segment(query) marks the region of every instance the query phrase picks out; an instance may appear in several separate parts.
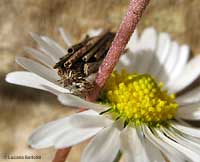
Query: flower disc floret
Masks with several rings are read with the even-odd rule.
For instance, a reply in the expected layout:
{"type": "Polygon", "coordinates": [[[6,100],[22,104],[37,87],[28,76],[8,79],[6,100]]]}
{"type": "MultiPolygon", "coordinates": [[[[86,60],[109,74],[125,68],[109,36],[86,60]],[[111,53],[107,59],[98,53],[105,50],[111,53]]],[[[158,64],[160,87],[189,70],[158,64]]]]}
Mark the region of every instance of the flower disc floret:
{"type": "Polygon", "coordinates": [[[111,113],[113,117],[117,119],[121,118],[124,122],[128,123],[132,123],[136,125],[139,125],[143,123],[146,123],[150,125],[158,125],[169,120],[173,118],[178,108],[178,104],[175,101],[175,94],[169,95],[166,90],[162,90],[163,86],[163,83],[157,84],[156,81],[150,75],[146,74],[138,75],[140,74],[129,74],[125,71],[120,72],[122,73],[113,72],[109,79],[104,91],[104,101],[112,107],[109,112],[111,113]]]}

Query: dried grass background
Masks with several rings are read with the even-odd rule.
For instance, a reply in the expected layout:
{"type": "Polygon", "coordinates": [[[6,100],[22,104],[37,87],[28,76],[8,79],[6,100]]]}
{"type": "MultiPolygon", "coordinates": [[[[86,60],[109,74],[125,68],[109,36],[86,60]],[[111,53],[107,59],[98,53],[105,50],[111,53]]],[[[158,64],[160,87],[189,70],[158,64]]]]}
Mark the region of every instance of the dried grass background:
{"type": "MultiPolygon", "coordinates": [[[[109,28],[116,30],[128,6],[129,0],[1,0],[0,3],[0,65],[0,118],[0,154],[25,155],[42,155],[42,160],[37,160],[44,162],[50,161],[54,153],[54,149],[34,150],[28,148],[26,141],[31,132],[38,126],[44,123],[71,113],[77,110],[64,107],[58,103],[55,96],[45,92],[23,87],[16,86],[5,83],[4,79],[7,72],[21,69],[14,61],[15,55],[27,55],[23,50],[23,46],[35,46],[35,43],[28,34],[30,31],[50,36],[63,44],[58,34],[57,28],[62,26],[65,30],[69,32],[78,40],[83,33],[89,29],[103,27],[109,28]]],[[[196,54],[200,53],[200,0],[152,0],[139,25],[139,31],[148,26],[153,26],[159,31],[169,32],[174,39],[182,43],[186,43],[190,44],[193,53],[196,54]]],[[[68,161],[73,162],[78,162],[83,145],[79,145],[73,149],[68,161]]],[[[33,162],[36,160],[11,160],[20,162],[27,161],[33,162]]]]}

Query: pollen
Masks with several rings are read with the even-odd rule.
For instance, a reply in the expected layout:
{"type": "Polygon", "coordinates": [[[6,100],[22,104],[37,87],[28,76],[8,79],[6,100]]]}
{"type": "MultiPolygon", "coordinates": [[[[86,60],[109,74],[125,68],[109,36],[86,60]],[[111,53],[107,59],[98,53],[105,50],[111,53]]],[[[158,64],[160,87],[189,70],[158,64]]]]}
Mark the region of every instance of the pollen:
{"type": "Polygon", "coordinates": [[[161,83],[157,84],[155,80],[150,75],[146,74],[138,75],[140,74],[128,74],[124,69],[121,73],[113,72],[108,81],[105,87],[103,95],[103,100],[107,104],[111,106],[111,108],[107,113],[111,113],[113,118],[118,119],[122,119],[125,123],[137,125],[141,125],[143,123],[150,125],[155,125],[157,126],[168,121],[174,117],[176,112],[178,108],[178,104],[175,101],[175,94],[168,95],[168,92],[165,90],[163,90],[163,84],[161,83]]]}

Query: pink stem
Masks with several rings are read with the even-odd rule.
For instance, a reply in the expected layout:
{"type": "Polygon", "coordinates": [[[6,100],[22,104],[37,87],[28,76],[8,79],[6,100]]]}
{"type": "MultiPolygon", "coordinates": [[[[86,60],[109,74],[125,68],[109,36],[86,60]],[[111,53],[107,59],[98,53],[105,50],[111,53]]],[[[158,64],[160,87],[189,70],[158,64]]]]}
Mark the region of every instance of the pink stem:
{"type": "Polygon", "coordinates": [[[71,147],[67,148],[59,149],[56,151],[56,153],[52,162],[65,162],[66,158],[67,158],[69,153],[71,149],[71,147]]]}
{"type": "Polygon", "coordinates": [[[106,57],[105,58],[99,69],[95,82],[96,82],[96,87],[95,91],[91,94],[89,98],[94,101],[98,96],[101,89],[105,84],[108,78],[112,72],[119,59],[122,52],[126,46],[140,19],[144,10],[148,4],[150,0],[131,0],[129,6],[128,11],[121,24],[109,50],[106,57]]]}

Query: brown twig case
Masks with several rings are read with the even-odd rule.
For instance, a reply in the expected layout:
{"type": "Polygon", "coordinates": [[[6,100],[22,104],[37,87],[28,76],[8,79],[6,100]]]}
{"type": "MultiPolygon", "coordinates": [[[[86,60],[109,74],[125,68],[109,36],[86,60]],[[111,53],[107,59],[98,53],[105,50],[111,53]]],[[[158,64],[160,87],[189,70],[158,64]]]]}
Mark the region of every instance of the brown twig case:
{"type": "Polygon", "coordinates": [[[65,87],[69,88],[72,92],[72,93],[83,96],[87,95],[88,92],[94,87],[93,83],[87,80],[87,77],[94,73],[96,73],[110,47],[115,35],[115,33],[113,33],[108,30],[104,30],[100,35],[93,37],[89,37],[87,34],[86,37],[82,41],[74,45],[67,49],[68,53],[64,56],[55,64],[54,68],[59,70],[58,71],[58,75],[59,75],[61,79],[59,80],[61,84],[65,87]]]}

